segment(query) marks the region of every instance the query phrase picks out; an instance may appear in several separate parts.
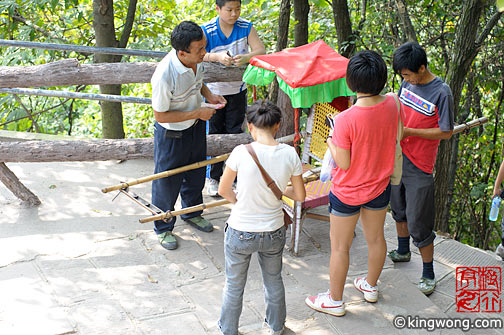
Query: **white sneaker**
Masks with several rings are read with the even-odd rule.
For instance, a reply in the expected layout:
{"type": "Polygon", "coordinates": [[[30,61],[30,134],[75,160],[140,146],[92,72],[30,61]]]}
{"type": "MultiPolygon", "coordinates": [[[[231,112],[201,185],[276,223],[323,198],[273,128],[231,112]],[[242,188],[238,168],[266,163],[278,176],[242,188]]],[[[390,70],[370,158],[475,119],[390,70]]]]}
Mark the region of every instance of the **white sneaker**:
{"type": "Polygon", "coordinates": [[[269,331],[269,335],[282,335],[285,329],[285,327],[282,327],[282,329],[277,331],[274,331],[265,320],[263,323],[263,328],[268,328],[270,332],[269,331]]]}
{"type": "Polygon", "coordinates": [[[341,316],[345,315],[345,306],[344,302],[339,303],[335,304],[330,296],[330,290],[324,293],[320,293],[316,296],[310,296],[305,299],[305,303],[311,308],[315,310],[336,316],[341,316]]]}
{"type": "Polygon", "coordinates": [[[355,288],[364,294],[364,298],[367,302],[371,302],[372,303],[377,301],[378,297],[378,292],[377,288],[370,285],[367,281],[365,277],[359,277],[355,278],[354,283],[355,288]]]}
{"type": "Polygon", "coordinates": [[[208,178],[206,188],[207,186],[207,194],[210,196],[214,196],[212,197],[218,196],[219,181],[218,183],[218,181],[214,179],[208,178]]]}
{"type": "Polygon", "coordinates": [[[503,261],[504,261],[504,248],[502,244],[503,243],[499,244],[495,251],[498,256],[500,256],[503,261]]]}

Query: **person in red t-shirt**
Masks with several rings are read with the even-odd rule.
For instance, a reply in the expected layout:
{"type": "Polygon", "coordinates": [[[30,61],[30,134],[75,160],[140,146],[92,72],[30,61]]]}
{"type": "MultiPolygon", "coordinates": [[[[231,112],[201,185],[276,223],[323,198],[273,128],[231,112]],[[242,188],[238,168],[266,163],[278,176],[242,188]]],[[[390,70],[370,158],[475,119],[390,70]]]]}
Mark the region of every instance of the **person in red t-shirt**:
{"type": "Polygon", "coordinates": [[[401,183],[392,187],[391,206],[393,217],[396,222],[396,226],[398,237],[398,248],[389,252],[389,257],[395,262],[402,262],[409,261],[411,256],[409,237],[413,238],[414,245],[419,248],[423,263],[423,272],[417,287],[426,295],[432,294],[436,284],[433,266],[434,242],[435,235],[433,231],[435,214],[434,209],[434,189],[433,170],[440,140],[450,138],[453,132],[454,122],[454,105],[453,98],[450,88],[438,77],[432,74],[427,65],[427,57],[423,48],[416,43],[409,42],[399,47],[394,53],[393,60],[394,71],[402,76],[403,80],[399,92],[399,97],[405,108],[404,134],[401,143],[403,154],[403,167],[401,183]]]}
{"type": "Polygon", "coordinates": [[[386,244],[384,236],[384,221],[390,197],[390,177],[393,173],[399,114],[401,109],[393,95],[380,95],[387,80],[387,67],[381,56],[373,51],[361,51],[351,58],[347,67],[346,80],[350,89],[357,94],[356,104],[335,117],[333,136],[326,141],[337,167],[332,171],[332,185],[329,197],[331,254],[330,261],[330,288],[328,292],[308,297],[304,300],[308,306],[316,310],[337,316],[345,315],[345,306],[343,300],[343,292],[349,265],[349,252],[352,242],[355,225],[360,217],[368,247],[368,276],[354,279],[354,286],[364,294],[365,301],[376,302],[378,297],[377,282],[382,270],[386,255],[386,244]]]}

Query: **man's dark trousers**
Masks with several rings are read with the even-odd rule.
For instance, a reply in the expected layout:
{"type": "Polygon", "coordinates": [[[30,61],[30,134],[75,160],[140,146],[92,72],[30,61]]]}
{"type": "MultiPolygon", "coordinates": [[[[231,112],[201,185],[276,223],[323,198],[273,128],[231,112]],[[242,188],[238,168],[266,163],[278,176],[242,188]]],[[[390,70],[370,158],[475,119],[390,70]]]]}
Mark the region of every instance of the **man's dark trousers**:
{"type": "MultiPolygon", "coordinates": [[[[209,121],[209,134],[238,134],[243,132],[242,127],[245,117],[247,105],[247,89],[239,93],[231,95],[225,95],[224,98],[226,99],[227,103],[225,107],[216,111],[216,112],[209,121]]],[[[224,162],[221,162],[210,165],[210,178],[214,179],[219,181],[222,174],[224,162]]]]}
{"type": "MultiPolygon", "coordinates": [[[[206,137],[205,130],[206,126],[204,121],[198,120],[196,124],[186,130],[178,131],[171,131],[166,129],[156,122],[154,132],[154,155],[155,169],[154,173],[158,173],[197,162],[202,161],[206,159],[206,137]]],[[[152,181],[152,203],[163,211],[174,210],[174,206],[180,193],[183,208],[201,204],[203,202],[202,193],[205,181],[205,173],[206,167],[191,170],[167,177],[152,181]]],[[[155,221],[155,226],[154,231],[158,234],[168,231],[172,231],[177,217],[173,217],[169,222],[159,221],[155,221]]],[[[182,219],[186,219],[201,215],[202,211],[181,215],[182,219]]]]}

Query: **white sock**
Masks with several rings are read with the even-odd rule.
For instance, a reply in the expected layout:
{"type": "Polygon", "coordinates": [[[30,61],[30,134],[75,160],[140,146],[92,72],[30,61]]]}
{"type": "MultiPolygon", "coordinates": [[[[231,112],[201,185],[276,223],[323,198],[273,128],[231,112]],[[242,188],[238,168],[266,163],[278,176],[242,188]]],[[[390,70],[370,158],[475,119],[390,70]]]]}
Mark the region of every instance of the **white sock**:
{"type": "Polygon", "coordinates": [[[344,303],[343,300],[337,301],[332,299],[332,297],[329,293],[330,302],[335,305],[340,305],[344,303]]]}
{"type": "Polygon", "coordinates": [[[367,282],[367,278],[365,279],[365,283],[367,286],[367,288],[373,289],[377,289],[377,287],[376,286],[372,286],[367,282]]]}

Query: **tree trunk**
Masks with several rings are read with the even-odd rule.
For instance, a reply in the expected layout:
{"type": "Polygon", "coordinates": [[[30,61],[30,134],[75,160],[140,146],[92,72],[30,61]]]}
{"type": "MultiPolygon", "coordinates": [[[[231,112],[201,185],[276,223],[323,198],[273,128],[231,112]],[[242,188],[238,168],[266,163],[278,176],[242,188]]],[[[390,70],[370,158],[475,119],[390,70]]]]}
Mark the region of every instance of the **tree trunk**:
{"type": "Polygon", "coordinates": [[[277,105],[281,108],[282,114],[282,119],[279,130],[276,137],[282,137],[294,133],[295,125],[294,121],[295,119],[295,114],[294,109],[292,106],[291,101],[289,97],[286,93],[279,89],[277,105]]]}
{"type": "Polygon", "coordinates": [[[295,47],[303,45],[308,43],[308,16],[310,8],[308,0],[294,0],[294,17],[297,22],[294,27],[294,40],[295,38],[294,45],[295,47]]]}
{"type": "MultiPolygon", "coordinates": [[[[102,134],[103,138],[121,139],[125,137],[124,129],[123,124],[122,103],[118,102],[100,101],[101,112],[102,116],[102,134]]],[[[121,95],[121,85],[100,85],[100,93],[103,94],[117,95],[121,95]]]]}
{"type": "Polygon", "coordinates": [[[405,39],[404,42],[409,41],[418,42],[418,41],[415,30],[408,14],[405,0],[395,0],[401,22],[402,28],[405,35],[405,39]]]}
{"type": "MultiPolygon", "coordinates": [[[[294,46],[297,47],[308,43],[308,17],[310,8],[308,0],[294,0],[294,17],[297,22],[294,27],[294,46]]],[[[295,116],[290,99],[283,91],[279,90],[278,101],[278,106],[283,110],[283,119],[278,136],[283,136],[279,134],[291,133],[294,131],[295,125],[295,116]]]]}
{"type": "Polygon", "coordinates": [[[352,25],[348,9],[347,0],[333,0],[332,2],[333,14],[334,22],[336,30],[338,42],[338,52],[343,56],[348,58],[354,53],[355,49],[355,38],[352,32],[352,25]]]}
{"type": "MultiPolygon", "coordinates": [[[[93,0],[93,25],[95,32],[97,47],[118,47],[118,42],[115,35],[113,0],[93,0]]],[[[102,134],[104,138],[124,138],[122,107],[121,103],[113,102],[100,102],[102,117],[102,134]]],[[[95,54],[95,63],[102,63],[119,62],[121,58],[120,56],[101,54],[95,54]]],[[[121,85],[100,85],[100,93],[107,94],[121,95],[121,85]]]]}
{"type": "MultiPolygon", "coordinates": [[[[462,15],[457,27],[456,38],[453,54],[447,79],[447,83],[451,88],[454,100],[455,112],[455,120],[459,111],[459,103],[465,78],[476,55],[475,50],[476,35],[478,28],[478,22],[483,9],[483,2],[480,0],[469,0],[464,2],[464,6],[462,10],[462,15]]],[[[438,152],[434,175],[435,185],[435,209],[436,213],[435,222],[435,229],[444,232],[449,232],[449,210],[448,206],[451,196],[450,191],[454,182],[455,172],[458,157],[452,155],[458,152],[454,148],[455,136],[451,139],[441,141],[438,152]]]]}
{"type": "Polygon", "coordinates": [[[290,18],[291,6],[291,0],[282,0],[280,5],[279,22],[278,21],[279,26],[277,34],[277,43],[275,51],[278,52],[286,48],[288,44],[288,38],[290,18]]]}
{"type": "MultiPolygon", "coordinates": [[[[291,0],[282,0],[280,6],[279,22],[278,23],[279,26],[277,34],[277,42],[276,46],[275,51],[278,52],[286,48],[288,44],[288,38],[290,18],[291,4],[291,0]]],[[[278,83],[275,79],[271,85],[269,100],[276,104],[278,103],[278,97],[279,87],[278,83]]]]}

